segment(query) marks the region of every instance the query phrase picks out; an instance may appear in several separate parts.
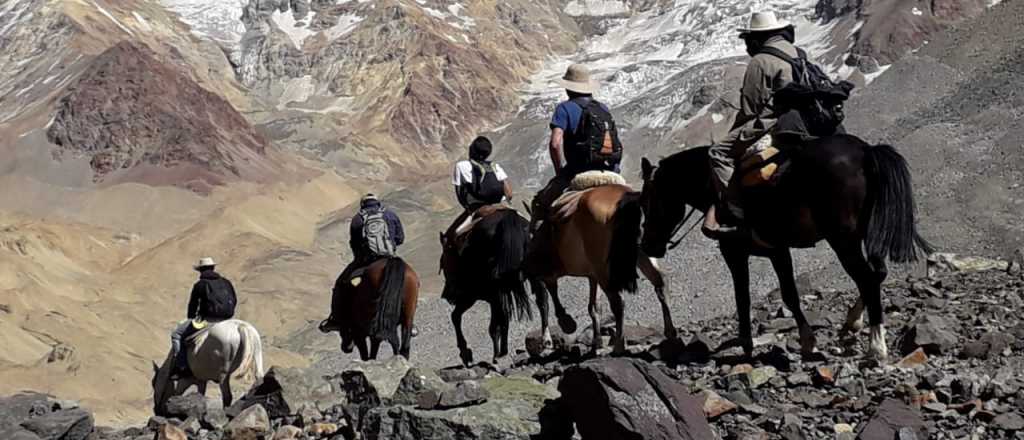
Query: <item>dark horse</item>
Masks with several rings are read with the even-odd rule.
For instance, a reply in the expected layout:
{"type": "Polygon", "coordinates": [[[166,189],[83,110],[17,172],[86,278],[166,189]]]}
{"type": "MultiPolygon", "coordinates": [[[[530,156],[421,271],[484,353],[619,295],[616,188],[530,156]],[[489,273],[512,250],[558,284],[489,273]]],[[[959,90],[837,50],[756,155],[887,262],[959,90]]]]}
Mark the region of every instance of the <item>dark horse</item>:
{"type": "MultiPolygon", "coordinates": [[[[748,260],[751,255],[768,257],[778,277],[783,300],[797,322],[803,354],[813,353],[816,342],[813,332],[801,310],[794,277],[790,248],[808,248],[826,239],[858,287],[860,298],[849,315],[843,332],[860,330],[863,308],[867,306],[871,327],[869,345],[870,355],[880,359],[887,357],[880,287],[887,275],[886,259],[898,263],[917,261],[917,247],[929,253],[932,248],[917,234],[910,171],[905,159],[891,146],[868,144],[853,135],[838,135],[808,142],[801,148],[786,152],[791,161],[789,169],[774,186],[744,189],[743,198],[747,220],[759,242],[745,239],[720,242],[721,252],[732,274],[739,319],[739,340],[748,356],[753,352],[750,317],[749,273],[748,260]]],[[[685,221],[687,205],[705,213],[714,200],[707,146],[683,151],[662,160],[656,168],[645,158],[643,162],[643,204],[646,216],[641,248],[650,255],[663,258],[668,244],[685,221]]]]}
{"type": "Polygon", "coordinates": [[[358,348],[362,361],[376,359],[380,344],[386,340],[391,346],[394,354],[409,358],[413,324],[417,304],[420,281],[414,270],[399,257],[385,257],[377,260],[365,268],[358,285],[354,286],[339,277],[334,286],[334,309],[331,314],[340,324],[341,349],[345,353],[351,353],[354,346],[358,348]],[[401,339],[397,332],[401,326],[401,339]],[[369,337],[370,343],[369,350],[366,342],[369,337]]]}
{"type": "Polygon", "coordinates": [[[522,268],[527,246],[529,222],[512,209],[503,209],[481,218],[459,243],[441,233],[442,255],[440,265],[446,280],[442,297],[454,306],[451,316],[461,360],[466,365],[473,364],[473,354],[466,341],[461,327],[463,314],[478,301],[485,301],[490,305],[491,313],[489,331],[493,344],[493,360],[496,364],[499,359],[509,354],[508,343],[509,321],[514,317],[518,320],[532,318],[530,299],[526,289],[522,268]],[[457,247],[462,249],[461,254],[456,251],[457,247]]]}

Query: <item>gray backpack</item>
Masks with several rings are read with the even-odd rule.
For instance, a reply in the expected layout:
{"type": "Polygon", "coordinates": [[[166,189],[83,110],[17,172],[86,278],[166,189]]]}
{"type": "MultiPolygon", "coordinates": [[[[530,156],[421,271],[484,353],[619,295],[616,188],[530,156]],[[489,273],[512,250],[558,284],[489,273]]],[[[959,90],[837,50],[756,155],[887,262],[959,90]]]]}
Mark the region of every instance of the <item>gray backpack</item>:
{"type": "Polygon", "coordinates": [[[369,211],[366,210],[359,212],[363,219],[362,237],[368,248],[371,253],[376,256],[394,256],[396,252],[387,222],[384,214],[386,210],[382,207],[369,211]]]}

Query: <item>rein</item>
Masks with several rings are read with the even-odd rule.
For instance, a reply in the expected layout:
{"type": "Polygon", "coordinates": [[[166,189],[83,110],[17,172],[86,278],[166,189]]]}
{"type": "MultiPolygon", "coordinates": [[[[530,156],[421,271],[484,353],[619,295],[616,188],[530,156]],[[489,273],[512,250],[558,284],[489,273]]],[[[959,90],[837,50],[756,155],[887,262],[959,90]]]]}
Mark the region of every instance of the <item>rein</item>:
{"type": "MultiPolygon", "coordinates": [[[[689,229],[676,240],[669,239],[667,250],[673,250],[680,245],[683,240],[691,233],[692,233],[698,223],[699,224],[706,216],[706,212],[698,222],[693,223],[689,229]]],[[[682,228],[690,218],[694,215],[697,210],[696,208],[691,208],[690,212],[686,214],[683,218],[675,227],[669,237],[675,236],[682,228]]]]}

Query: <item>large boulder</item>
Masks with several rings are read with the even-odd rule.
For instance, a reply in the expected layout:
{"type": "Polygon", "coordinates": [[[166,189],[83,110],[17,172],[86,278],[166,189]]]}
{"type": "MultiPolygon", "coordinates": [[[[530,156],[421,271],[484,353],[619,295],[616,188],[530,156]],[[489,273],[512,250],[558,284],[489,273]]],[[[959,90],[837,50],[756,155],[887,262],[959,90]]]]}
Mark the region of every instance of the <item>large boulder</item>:
{"type": "Polygon", "coordinates": [[[12,429],[18,427],[20,423],[30,418],[50,414],[53,410],[53,404],[48,396],[36,393],[22,393],[10,397],[0,398],[0,431],[7,429],[12,429]]]}
{"type": "Polygon", "coordinates": [[[872,418],[865,424],[858,434],[858,439],[865,440],[887,440],[908,438],[925,439],[929,438],[926,426],[919,412],[902,402],[894,399],[886,399],[879,407],[872,418]]]}
{"type": "Polygon", "coordinates": [[[373,407],[390,403],[398,390],[401,383],[411,368],[410,364],[404,357],[396,356],[382,362],[378,361],[361,363],[341,374],[341,387],[345,394],[349,403],[373,407]]]}
{"type": "Polygon", "coordinates": [[[281,368],[275,366],[242,397],[227,410],[227,415],[236,416],[245,409],[256,404],[262,405],[272,419],[298,414],[306,407],[314,408],[319,411],[323,411],[335,405],[345,402],[340,382],[313,369],[281,368]]]}
{"type": "Polygon", "coordinates": [[[207,410],[207,402],[205,397],[197,393],[180,396],[174,396],[167,400],[166,407],[166,416],[178,418],[183,420],[191,417],[202,418],[207,410]]]}
{"type": "Polygon", "coordinates": [[[34,433],[43,440],[84,440],[94,430],[94,420],[91,414],[81,409],[59,411],[33,418],[21,423],[23,428],[34,433]]]}
{"type": "Polygon", "coordinates": [[[414,405],[418,403],[419,396],[423,393],[428,392],[436,393],[439,397],[443,391],[452,387],[442,380],[437,373],[431,370],[427,370],[413,367],[406,374],[400,382],[398,387],[392,399],[394,404],[401,405],[414,405]]]}
{"type": "Polygon", "coordinates": [[[589,361],[568,370],[559,385],[564,405],[569,411],[577,429],[584,439],[675,439],[692,440],[714,438],[703,411],[703,402],[688,393],[683,385],[667,376],[657,367],[639,360],[614,358],[589,361]]]}

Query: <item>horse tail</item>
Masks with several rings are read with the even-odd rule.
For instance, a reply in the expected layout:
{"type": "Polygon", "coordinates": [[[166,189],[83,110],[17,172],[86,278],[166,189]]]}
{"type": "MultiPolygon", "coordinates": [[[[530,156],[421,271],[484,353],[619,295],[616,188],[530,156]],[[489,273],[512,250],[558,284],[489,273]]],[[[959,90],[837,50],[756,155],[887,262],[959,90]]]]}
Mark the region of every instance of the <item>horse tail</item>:
{"type": "Polygon", "coordinates": [[[612,219],[613,227],[608,260],[609,290],[613,292],[636,292],[638,276],[637,271],[638,250],[642,216],[642,209],[640,201],[641,192],[627,192],[619,202],[612,219]]]}
{"type": "Polygon", "coordinates": [[[513,210],[507,210],[503,215],[497,226],[496,234],[497,242],[497,251],[494,278],[498,283],[503,310],[507,318],[515,317],[516,320],[532,319],[532,303],[525,287],[525,282],[522,271],[527,249],[529,223],[513,210]]]}
{"type": "Polygon", "coordinates": [[[865,149],[865,170],[868,186],[868,207],[869,214],[865,237],[865,249],[869,258],[886,258],[897,263],[913,262],[918,260],[918,248],[927,253],[934,251],[931,245],[921,237],[916,228],[915,215],[915,206],[910,169],[905,159],[891,145],[875,145],[865,149]]]}
{"type": "Polygon", "coordinates": [[[248,323],[240,320],[238,326],[240,349],[241,351],[240,362],[237,368],[234,372],[234,376],[245,380],[249,380],[249,374],[253,375],[252,380],[259,380],[265,375],[263,360],[262,344],[261,337],[255,327],[248,323]]]}
{"type": "Polygon", "coordinates": [[[384,267],[380,285],[378,287],[378,302],[376,314],[371,324],[371,333],[376,340],[389,340],[401,320],[406,273],[406,263],[400,257],[388,257],[384,267]]]}

